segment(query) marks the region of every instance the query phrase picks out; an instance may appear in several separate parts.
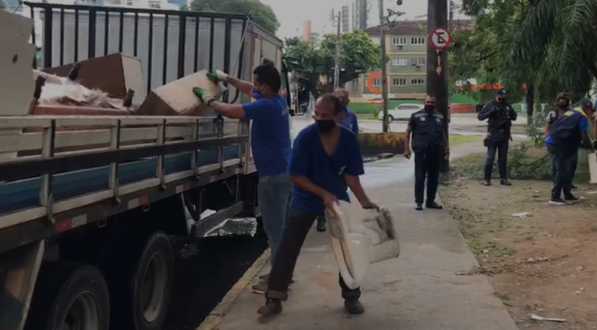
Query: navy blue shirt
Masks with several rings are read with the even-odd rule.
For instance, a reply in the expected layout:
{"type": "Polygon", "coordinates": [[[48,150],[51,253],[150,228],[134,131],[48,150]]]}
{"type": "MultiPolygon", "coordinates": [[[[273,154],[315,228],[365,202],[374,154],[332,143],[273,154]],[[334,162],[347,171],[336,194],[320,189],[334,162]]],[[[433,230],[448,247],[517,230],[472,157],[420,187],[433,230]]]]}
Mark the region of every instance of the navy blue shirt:
{"type": "Polygon", "coordinates": [[[286,173],[291,150],[291,143],[289,123],[289,116],[286,102],[282,96],[267,98],[261,98],[251,103],[243,104],[246,120],[252,120],[251,137],[251,146],[256,168],[259,176],[269,176],[282,174],[286,173]]]}
{"type": "MultiPolygon", "coordinates": [[[[316,125],[312,124],[301,131],[295,139],[288,170],[291,175],[308,177],[316,185],[334,195],[340,200],[349,201],[348,193],[344,175],[358,176],[364,174],[363,161],[357,137],[353,132],[341,126],[341,131],[336,150],[331,156],[327,154],[321,141],[316,125]]],[[[304,190],[295,185],[292,203],[293,207],[305,211],[323,214],[324,206],[322,199],[313,193],[304,190]]]]}

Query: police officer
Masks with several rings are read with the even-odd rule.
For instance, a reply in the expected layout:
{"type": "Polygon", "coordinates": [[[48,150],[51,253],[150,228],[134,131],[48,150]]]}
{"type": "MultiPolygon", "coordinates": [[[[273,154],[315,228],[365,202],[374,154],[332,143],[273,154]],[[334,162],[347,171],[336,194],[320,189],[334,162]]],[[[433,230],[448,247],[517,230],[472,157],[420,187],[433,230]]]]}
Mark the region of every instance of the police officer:
{"type": "Polygon", "coordinates": [[[571,193],[572,179],[572,174],[571,167],[574,157],[577,157],[578,150],[582,143],[589,148],[593,147],[587,133],[589,124],[587,116],[581,111],[577,111],[569,108],[570,104],[570,99],[565,93],[560,93],[556,98],[556,104],[559,110],[567,110],[550,126],[548,134],[544,140],[548,150],[553,156],[556,169],[556,173],[549,203],[553,205],[564,205],[573,203],[579,199],[571,193]]]}
{"type": "Polygon", "coordinates": [[[444,158],[449,159],[449,149],[448,140],[444,128],[444,116],[435,109],[435,97],[432,95],[428,95],[425,100],[425,108],[416,112],[411,115],[405,134],[405,139],[404,154],[407,159],[411,159],[411,154],[410,141],[412,132],[412,148],[415,154],[415,196],[416,210],[423,210],[423,204],[425,179],[427,176],[427,198],[425,207],[432,209],[442,209],[442,206],[435,202],[439,178],[439,174],[442,151],[444,151],[444,158]]]}
{"type": "Polygon", "coordinates": [[[509,142],[511,139],[511,122],[517,120],[517,114],[512,107],[506,100],[507,92],[503,89],[498,89],[495,100],[488,102],[478,114],[478,120],[482,121],[488,118],[488,130],[486,138],[484,140],[484,145],[488,148],[485,169],[483,185],[487,186],[491,185],[491,176],[496,153],[498,156],[498,166],[500,178],[500,184],[508,186],[512,184],[508,181],[507,174],[507,157],[509,142]]]}

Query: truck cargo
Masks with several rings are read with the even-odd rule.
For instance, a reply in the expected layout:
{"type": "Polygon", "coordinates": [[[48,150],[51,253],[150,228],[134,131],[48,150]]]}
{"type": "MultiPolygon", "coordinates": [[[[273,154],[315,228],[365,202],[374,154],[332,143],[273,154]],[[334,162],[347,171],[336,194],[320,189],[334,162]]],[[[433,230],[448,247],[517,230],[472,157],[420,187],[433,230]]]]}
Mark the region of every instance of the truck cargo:
{"type": "MultiPolygon", "coordinates": [[[[234,215],[258,217],[257,178],[249,144],[250,124],[243,120],[228,120],[211,112],[203,116],[167,115],[150,109],[143,115],[120,114],[120,105],[108,110],[93,106],[41,104],[35,101],[41,93],[32,76],[31,64],[35,62],[35,44],[41,44],[42,56],[38,70],[66,78],[75,63],[82,63],[77,81],[86,88],[102,90],[115,99],[134,93],[133,109],[141,106],[156,89],[202,70],[218,69],[245,80],[252,80],[252,68],[264,61],[271,61],[281,72],[289,107],[288,74],[282,55],[282,42],[256,25],[245,15],[156,10],[121,7],[100,7],[26,2],[33,16],[40,14],[42,31],[32,34],[43,38],[29,42],[33,25],[31,21],[10,13],[0,12],[0,116],[0,330],[114,329],[157,330],[162,327],[170,301],[175,251],[170,243],[173,237],[200,237],[234,215]],[[200,217],[207,210],[216,211],[210,217],[200,217]],[[186,214],[190,214],[192,226],[188,227],[186,214]]],[[[229,102],[250,102],[249,98],[230,87],[222,98],[229,102]]]]}

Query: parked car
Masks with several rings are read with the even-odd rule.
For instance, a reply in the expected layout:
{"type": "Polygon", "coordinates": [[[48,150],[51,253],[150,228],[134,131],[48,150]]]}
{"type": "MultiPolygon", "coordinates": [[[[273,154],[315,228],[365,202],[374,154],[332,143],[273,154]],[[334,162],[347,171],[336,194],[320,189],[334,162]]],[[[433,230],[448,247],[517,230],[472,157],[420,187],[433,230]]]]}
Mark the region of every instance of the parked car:
{"type": "MultiPolygon", "coordinates": [[[[388,121],[391,122],[395,120],[408,120],[413,113],[420,110],[424,108],[424,104],[410,104],[404,103],[406,104],[399,104],[396,108],[392,109],[388,109],[388,121]]],[[[379,120],[383,120],[383,112],[380,112],[378,118],[379,120]]]]}

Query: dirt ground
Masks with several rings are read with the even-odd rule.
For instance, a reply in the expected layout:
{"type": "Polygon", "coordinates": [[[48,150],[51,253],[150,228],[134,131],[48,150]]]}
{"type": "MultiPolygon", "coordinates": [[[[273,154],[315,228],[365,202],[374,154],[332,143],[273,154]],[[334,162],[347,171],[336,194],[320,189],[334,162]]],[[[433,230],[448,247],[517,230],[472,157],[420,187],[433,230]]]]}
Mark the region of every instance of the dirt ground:
{"type": "Polygon", "coordinates": [[[553,329],[580,330],[597,329],[597,275],[597,187],[578,184],[577,196],[584,196],[585,200],[570,206],[551,206],[547,203],[551,187],[550,181],[512,181],[513,187],[494,185],[490,187],[481,186],[478,180],[454,179],[439,190],[445,206],[458,223],[465,239],[481,265],[479,269],[463,270],[462,276],[487,276],[495,291],[495,295],[501,299],[521,329],[553,329]],[[530,320],[530,314],[546,317],[567,319],[563,322],[530,320]]]}

